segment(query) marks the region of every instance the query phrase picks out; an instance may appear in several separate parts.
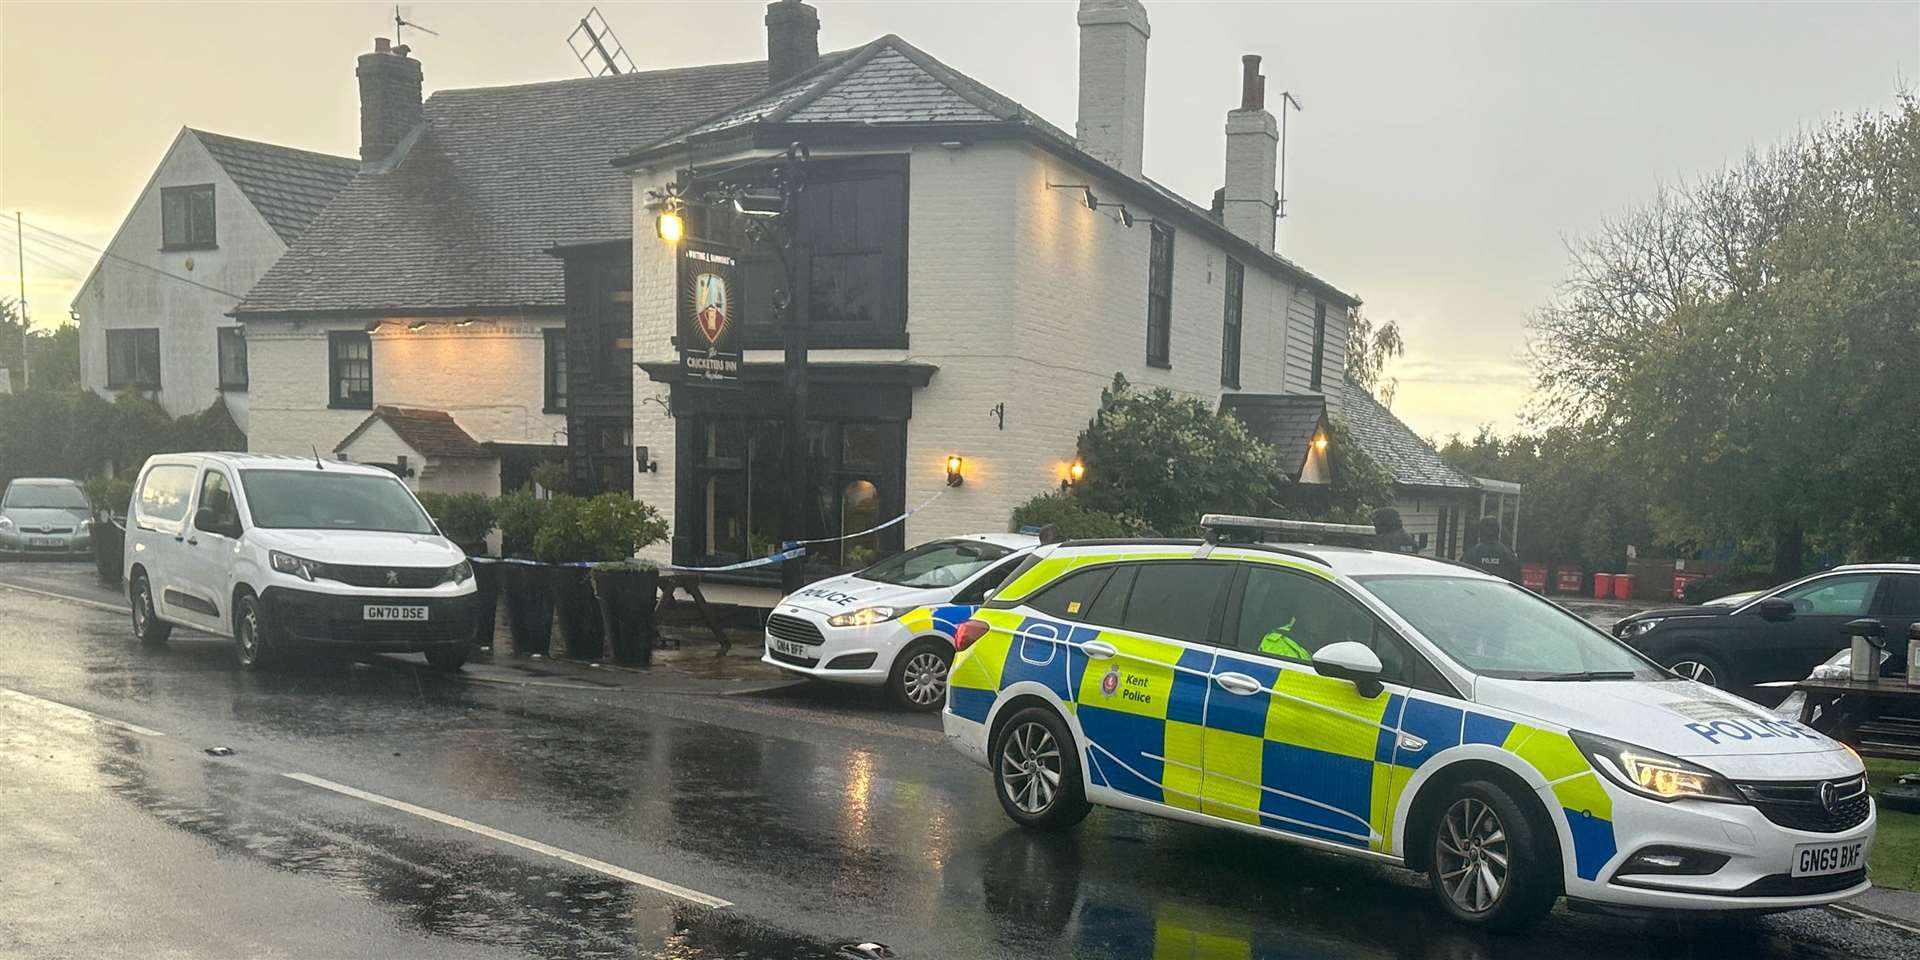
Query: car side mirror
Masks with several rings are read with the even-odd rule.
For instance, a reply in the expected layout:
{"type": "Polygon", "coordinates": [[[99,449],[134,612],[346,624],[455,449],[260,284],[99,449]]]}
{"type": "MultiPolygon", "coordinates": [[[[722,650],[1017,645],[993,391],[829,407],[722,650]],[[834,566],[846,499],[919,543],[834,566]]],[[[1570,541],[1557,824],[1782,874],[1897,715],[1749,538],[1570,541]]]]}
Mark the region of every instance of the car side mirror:
{"type": "Polygon", "coordinates": [[[1379,678],[1384,668],[1374,651],[1365,645],[1354,641],[1344,641],[1326,645],[1314,653],[1311,659],[1312,666],[1320,675],[1352,682],[1362,696],[1370,699],[1380,694],[1382,687],[1379,678]]]}
{"type": "Polygon", "coordinates": [[[1770,621],[1783,622],[1793,619],[1795,614],[1794,604],[1790,601],[1782,598],[1768,598],[1758,603],[1757,610],[1762,618],[1770,621]]]}

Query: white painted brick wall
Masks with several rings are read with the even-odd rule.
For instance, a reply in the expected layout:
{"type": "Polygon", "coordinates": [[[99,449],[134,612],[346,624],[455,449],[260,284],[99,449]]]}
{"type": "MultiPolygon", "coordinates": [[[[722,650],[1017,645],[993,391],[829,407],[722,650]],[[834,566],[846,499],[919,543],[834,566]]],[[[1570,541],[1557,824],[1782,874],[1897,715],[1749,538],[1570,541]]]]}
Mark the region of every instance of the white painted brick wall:
{"type": "MultiPolygon", "coordinates": [[[[560,322],[502,318],[459,328],[437,323],[414,332],[397,323],[386,324],[373,334],[374,403],[446,410],[475,440],[535,444],[565,443],[565,415],[544,413],[544,328],[560,322]]],[[[250,448],[256,451],[304,454],[316,446],[324,457],[371,411],[328,409],[328,330],[363,330],[372,318],[299,324],[283,321],[256,322],[247,331],[252,369],[250,448]]]]}
{"type": "Polygon", "coordinates": [[[1142,173],[1148,44],[1151,31],[1145,7],[1139,0],[1082,0],[1077,16],[1079,34],[1078,114],[1075,134],[1088,152],[1133,177],[1142,173]]]}

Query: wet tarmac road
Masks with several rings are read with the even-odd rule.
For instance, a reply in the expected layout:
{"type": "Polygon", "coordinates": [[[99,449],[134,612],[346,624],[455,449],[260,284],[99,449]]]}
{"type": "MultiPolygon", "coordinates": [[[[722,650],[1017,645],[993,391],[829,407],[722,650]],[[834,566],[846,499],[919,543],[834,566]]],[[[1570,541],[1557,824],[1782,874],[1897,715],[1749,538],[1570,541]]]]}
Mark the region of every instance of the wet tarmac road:
{"type": "Polygon", "coordinates": [[[240,674],[224,644],[185,632],[160,650],[141,650],[118,615],[0,588],[0,691],[0,754],[0,956],[832,957],[847,941],[881,941],[902,957],[1913,957],[1920,942],[1884,927],[1821,910],[1735,921],[1640,921],[1557,912],[1524,939],[1488,937],[1453,926],[1429,905],[1423,881],[1401,871],[1150,818],[1099,810],[1073,835],[1041,838],[1014,829],[996,805],[986,775],[945,749],[932,719],[887,713],[873,699],[811,689],[752,699],[509,689],[360,664],[281,676],[240,674]]]}

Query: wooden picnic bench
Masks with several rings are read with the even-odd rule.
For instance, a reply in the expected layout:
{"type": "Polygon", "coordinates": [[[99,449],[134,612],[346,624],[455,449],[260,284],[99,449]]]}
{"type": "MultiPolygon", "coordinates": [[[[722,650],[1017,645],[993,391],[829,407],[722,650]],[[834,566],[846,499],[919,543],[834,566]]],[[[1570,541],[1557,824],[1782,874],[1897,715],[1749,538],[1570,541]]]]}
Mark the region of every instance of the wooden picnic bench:
{"type": "Polygon", "coordinates": [[[695,607],[701,619],[711,632],[720,649],[719,654],[723,656],[730,650],[731,644],[710,605],[701,591],[701,573],[663,568],[658,577],[660,596],[656,611],[656,622],[661,621],[664,615],[676,609],[681,603],[677,596],[677,591],[685,591],[695,607]]]}
{"type": "Polygon", "coordinates": [[[1882,677],[1864,681],[1848,679],[1805,679],[1792,686],[1807,695],[1800,712],[1800,721],[1851,746],[1864,756],[1920,761],[1920,687],[1907,685],[1904,677],[1882,677]]]}

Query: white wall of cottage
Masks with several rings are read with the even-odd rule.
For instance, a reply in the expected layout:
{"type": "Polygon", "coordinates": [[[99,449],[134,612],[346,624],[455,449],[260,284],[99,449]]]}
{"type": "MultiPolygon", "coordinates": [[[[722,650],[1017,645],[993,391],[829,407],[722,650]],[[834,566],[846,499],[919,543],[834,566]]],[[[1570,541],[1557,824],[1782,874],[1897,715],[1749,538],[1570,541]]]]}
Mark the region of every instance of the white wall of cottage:
{"type": "MultiPolygon", "coordinates": [[[[930,504],[906,522],[908,544],[939,536],[1006,529],[1012,509],[1033,495],[1057,488],[1083,430],[1116,371],[1141,388],[1163,387],[1219,403],[1227,250],[1208,236],[1176,225],[1170,367],[1146,364],[1149,225],[1122,226],[1114,209],[1087,210],[1076,190],[1049,190],[1046,183],[1090,183],[1101,198],[1119,200],[1124,194],[1067,161],[1026,143],[994,141],[953,149],[928,144],[910,151],[908,350],[814,351],[815,360],[928,363],[939,367],[928,386],[915,392],[906,448],[906,505],[930,504]],[[950,453],[965,458],[965,485],[946,488],[944,463],[950,453]],[[990,410],[1005,403],[1005,429],[990,410]]],[[[1247,393],[1323,393],[1338,414],[1346,329],[1344,308],[1328,303],[1322,391],[1309,390],[1315,295],[1245,258],[1240,384],[1247,393]]],[[[653,238],[653,212],[646,209],[646,193],[672,177],[669,170],[635,177],[635,249],[634,359],[672,361],[675,280],[672,250],[653,238]]],[[[674,421],[666,415],[666,386],[635,377],[635,444],[648,446],[659,471],[636,474],[635,493],[670,517],[674,506],[674,421]]],[[[749,352],[749,361],[778,361],[778,351],[749,352]]],[[[1135,216],[1153,216],[1154,208],[1135,203],[1135,216]]],[[[650,552],[658,560],[668,556],[663,544],[650,552]]]]}
{"type": "MultiPolygon", "coordinates": [[[[559,319],[482,318],[464,328],[438,322],[412,332],[401,322],[386,323],[372,333],[373,403],[445,410],[476,440],[534,444],[565,443],[565,415],[544,413],[544,328],[561,326],[559,319]]],[[[328,331],[362,330],[377,317],[346,320],[255,322],[248,330],[253,389],[249,448],[258,452],[303,454],[316,447],[324,457],[371,413],[366,409],[329,409],[328,331]]],[[[498,470],[495,466],[490,486],[456,471],[424,476],[421,490],[498,493],[498,470]]]]}
{"type": "MultiPolygon", "coordinates": [[[[193,133],[180,131],[93,272],[82,285],[70,307],[79,315],[81,382],[108,399],[119,391],[108,389],[107,329],[158,328],[161,388],[150,395],[173,416],[196,413],[209,407],[219,396],[217,329],[237,325],[226,314],[287,249],[285,244],[193,133]],[[162,188],[212,183],[215,191],[215,247],[211,249],[162,251],[162,188]]],[[[249,391],[228,391],[228,407],[243,430],[249,426],[249,391]]]]}

